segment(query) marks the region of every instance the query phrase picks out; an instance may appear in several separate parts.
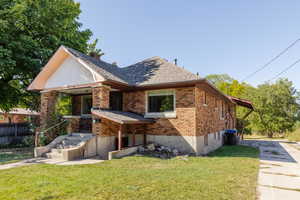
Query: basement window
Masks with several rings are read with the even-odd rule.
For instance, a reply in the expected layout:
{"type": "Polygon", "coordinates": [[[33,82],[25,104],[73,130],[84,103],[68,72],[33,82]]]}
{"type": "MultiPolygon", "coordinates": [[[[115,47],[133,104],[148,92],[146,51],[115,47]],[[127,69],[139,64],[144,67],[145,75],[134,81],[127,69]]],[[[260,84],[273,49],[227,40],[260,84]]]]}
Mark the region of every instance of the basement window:
{"type": "Polygon", "coordinates": [[[176,117],[175,106],[175,91],[171,90],[161,90],[159,91],[150,91],[146,93],[146,103],[147,101],[146,113],[145,117],[157,118],[166,117],[176,117]]]}
{"type": "Polygon", "coordinates": [[[208,146],[208,135],[205,135],[204,138],[204,145],[207,146],[208,146]]]}

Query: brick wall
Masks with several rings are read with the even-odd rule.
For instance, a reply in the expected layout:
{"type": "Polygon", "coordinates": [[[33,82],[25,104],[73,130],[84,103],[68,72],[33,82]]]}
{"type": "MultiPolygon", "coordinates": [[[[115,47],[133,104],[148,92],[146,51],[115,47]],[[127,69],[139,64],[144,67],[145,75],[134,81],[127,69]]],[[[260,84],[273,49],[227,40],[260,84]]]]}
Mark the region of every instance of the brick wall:
{"type": "MultiPolygon", "coordinates": [[[[197,87],[175,88],[176,102],[176,118],[158,118],[154,124],[140,125],[125,125],[122,130],[123,134],[130,133],[134,130],[136,130],[138,134],[165,135],[182,136],[187,136],[204,135],[215,132],[234,127],[234,120],[226,114],[230,110],[232,116],[235,116],[234,109],[235,111],[235,106],[218,93],[204,85],[198,85],[197,87]],[[224,104],[224,111],[225,115],[224,119],[220,119],[220,111],[222,103],[224,104]],[[204,101],[206,101],[206,105],[204,105],[204,101]]],[[[123,92],[123,110],[141,114],[145,114],[146,100],[145,91],[139,91],[135,92],[123,92]]],[[[93,124],[93,133],[99,134],[105,136],[116,136],[118,132],[119,126],[118,124],[102,118],[101,123],[93,124]]],[[[109,104],[109,91],[106,86],[104,89],[94,88],[93,93],[93,105],[96,106],[103,105],[108,108],[109,104]],[[106,94],[101,94],[102,90],[106,94]],[[104,101],[101,105],[101,100],[104,101]]]]}
{"type": "Polygon", "coordinates": [[[213,91],[205,85],[200,85],[200,84],[195,87],[196,109],[196,135],[205,135],[209,133],[214,133],[226,129],[235,127],[234,123],[235,117],[235,106],[227,100],[221,95],[213,91]],[[224,112],[224,116],[222,119],[222,103],[223,105],[224,112]],[[231,117],[229,114],[230,111],[231,117]]]}
{"type": "Polygon", "coordinates": [[[93,101],[93,108],[109,108],[109,100],[110,88],[107,86],[100,86],[92,89],[93,101]]]}
{"type": "Polygon", "coordinates": [[[145,91],[139,91],[135,92],[124,92],[123,95],[123,110],[126,111],[143,114],[145,113],[145,104],[146,102],[145,91]]]}
{"type": "MultiPolygon", "coordinates": [[[[147,125],[145,127],[145,134],[166,135],[186,135],[190,136],[195,135],[195,108],[194,87],[189,87],[187,88],[179,88],[175,89],[176,101],[176,114],[177,114],[176,118],[169,119],[165,118],[156,119],[156,123],[147,125]]],[[[124,98],[124,110],[138,113],[143,114],[145,113],[145,101],[146,99],[144,91],[139,91],[137,92],[129,92],[123,94],[124,98]]]]}
{"type": "MultiPolygon", "coordinates": [[[[109,107],[109,100],[110,88],[107,86],[100,86],[92,89],[93,104],[93,108],[103,108],[108,109],[109,107]]],[[[118,131],[115,131],[115,127],[116,127],[114,122],[110,122],[107,120],[102,120],[101,123],[93,123],[92,126],[92,132],[95,134],[105,136],[111,136],[111,134],[118,134],[118,131]],[[109,126],[110,124],[111,126],[111,127],[109,126]]],[[[94,115],[93,118],[94,119],[95,119],[94,115]]]]}
{"type": "Polygon", "coordinates": [[[59,92],[53,91],[48,91],[50,92],[45,92],[41,93],[41,107],[40,118],[40,122],[42,127],[46,127],[48,125],[46,124],[49,119],[51,115],[55,110],[55,106],[57,101],[58,93],[59,92]]]}

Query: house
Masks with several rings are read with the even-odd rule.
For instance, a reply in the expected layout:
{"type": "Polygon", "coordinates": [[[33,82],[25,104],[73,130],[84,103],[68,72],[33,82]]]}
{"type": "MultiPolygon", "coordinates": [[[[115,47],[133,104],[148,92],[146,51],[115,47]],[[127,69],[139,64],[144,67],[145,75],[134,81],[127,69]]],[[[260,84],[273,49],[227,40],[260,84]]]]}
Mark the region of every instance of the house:
{"type": "Polygon", "coordinates": [[[69,94],[72,99],[72,115],[64,117],[70,121],[68,129],[70,133],[92,133],[96,138],[95,143],[89,147],[91,155],[98,154],[106,159],[109,151],[120,150],[126,147],[147,143],[155,143],[175,148],[181,152],[202,155],[216,149],[222,145],[222,135],[226,129],[234,129],[236,125],[236,107],[238,99],[233,100],[221,92],[206,80],[160,57],[153,57],[123,68],[105,62],[99,59],[88,56],[68,47],[61,46],[27,89],[34,91],[39,91],[41,95],[41,125],[46,126],[48,118],[53,110],[59,93],[69,94]]]}
{"type": "Polygon", "coordinates": [[[8,112],[3,112],[5,111],[0,110],[0,124],[7,123],[15,123],[13,124],[25,123],[30,121],[33,119],[37,118],[39,115],[39,113],[32,111],[28,109],[22,108],[13,108],[12,110],[8,112]]]}

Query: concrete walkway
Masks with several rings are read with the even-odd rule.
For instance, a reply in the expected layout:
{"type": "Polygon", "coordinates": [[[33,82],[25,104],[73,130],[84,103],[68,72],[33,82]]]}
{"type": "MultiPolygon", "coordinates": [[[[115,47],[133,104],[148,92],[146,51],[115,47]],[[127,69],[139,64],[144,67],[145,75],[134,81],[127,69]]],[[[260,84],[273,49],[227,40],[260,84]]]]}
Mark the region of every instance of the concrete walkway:
{"type": "Polygon", "coordinates": [[[244,140],[244,144],[251,146],[258,147],[260,150],[260,167],[258,179],[258,199],[261,200],[300,200],[300,144],[296,143],[291,143],[284,141],[277,141],[255,140],[244,140]]]}
{"type": "Polygon", "coordinates": [[[69,161],[65,161],[57,159],[38,158],[35,158],[23,160],[19,162],[1,165],[0,166],[0,170],[8,169],[18,167],[31,165],[38,164],[47,164],[66,165],[73,165],[90,164],[94,164],[99,163],[105,161],[96,157],[94,158],[85,159],[79,160],[69,161]]]}

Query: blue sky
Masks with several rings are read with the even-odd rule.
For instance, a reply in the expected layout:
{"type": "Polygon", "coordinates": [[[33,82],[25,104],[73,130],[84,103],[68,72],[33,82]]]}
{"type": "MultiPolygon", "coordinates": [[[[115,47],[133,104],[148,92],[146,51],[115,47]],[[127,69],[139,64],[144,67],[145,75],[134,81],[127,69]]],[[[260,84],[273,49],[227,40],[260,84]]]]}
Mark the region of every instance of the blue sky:
{"type": "MultiPolygon", "coordinates": [[[[187,1],[179,0],[165,0],[161,1],[139,0],[77,0],[81,5],[82,13],[80,17],[83,27],[91,29],[95,37],[100,39],[98,46],[107,54],[102,59],[109,62],[116,61],[121,67],[129,65],[153,56],[159,56],[171,60],[178,57],[178,64],[195,73],[199,72],[201,77],[211,74],[226,73],[235,78],[240,80],[257,69],[295,40],[300,38],[300,1],[253,0],[249,1],[228,0],[224,1],[211,0],[207,1],[191,0],[187,1]]],[[[281,71],[300,57],[300,41],[296,46],[270,66],[247,81],[251,84],[256,85],[268,80],[281,71]]],[[[287,77],[295,83],[296,87],[300,90],[300,63],[281,76],[287,77]]]]}

